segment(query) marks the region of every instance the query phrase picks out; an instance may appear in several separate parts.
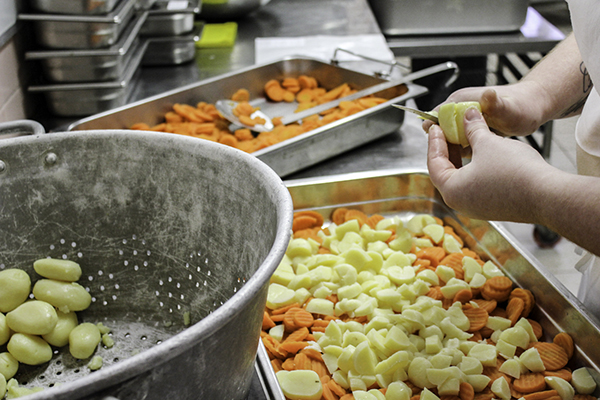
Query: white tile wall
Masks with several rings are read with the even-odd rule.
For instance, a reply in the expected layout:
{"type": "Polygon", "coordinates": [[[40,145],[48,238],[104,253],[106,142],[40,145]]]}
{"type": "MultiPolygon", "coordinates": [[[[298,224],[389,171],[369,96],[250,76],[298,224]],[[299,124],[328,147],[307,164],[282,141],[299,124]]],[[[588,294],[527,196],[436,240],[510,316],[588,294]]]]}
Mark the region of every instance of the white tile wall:
{"type": "Polygon", "coordinates": [[[21,57],[18,55],[17,36],[15,36],[4,45],[0,49],[0,122],[4,122],[19,119],[25,118],[25,97],[22,86],[22,77],[20,61],[21,57]]]}

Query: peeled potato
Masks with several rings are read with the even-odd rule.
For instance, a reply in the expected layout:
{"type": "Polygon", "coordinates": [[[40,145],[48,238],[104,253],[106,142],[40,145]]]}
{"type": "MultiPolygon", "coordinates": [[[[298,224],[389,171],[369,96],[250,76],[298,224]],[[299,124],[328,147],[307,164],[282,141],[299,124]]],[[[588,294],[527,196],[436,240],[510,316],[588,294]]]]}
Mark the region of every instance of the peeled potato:
{"type": "Polygon", "coordinates": [[[459,144],[466,148],[469,145],[464,132],[464,115],[467,109],[471,107],[476,107],[481,113],[481,105],[477,102],[460,102],[458,103],[446,103],[441,106],[438,113],[439,125],[443,131],[448,142],[454,144],[459,144]]]}

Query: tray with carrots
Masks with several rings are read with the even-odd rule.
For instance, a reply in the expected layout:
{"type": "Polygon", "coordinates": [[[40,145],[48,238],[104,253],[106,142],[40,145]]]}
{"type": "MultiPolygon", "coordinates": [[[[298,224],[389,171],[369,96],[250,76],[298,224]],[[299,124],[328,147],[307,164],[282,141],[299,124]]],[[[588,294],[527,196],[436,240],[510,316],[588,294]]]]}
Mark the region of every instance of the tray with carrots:
{"type": "Polygon", "coordinates": [[[218,100],[225,99],[247,102],[247,106],[239,110],[246,120],[248,108],[258,109],[272,118],[282,117],[384,82],[383,78],[307,57],[285,59],[241,69],[129,104],[123,107],[77,121],[69,126],[67,130],[135,129],[163,131],[221,143],[250,153],[263,161],[283,177],[397,131],[403,123],[404,113],[390,104],[402,104],[426,93],[429,89],[413,83],[401,84],[356,101],[342,102],[338,107],[286,126],[279,124],[271,131],[257,134],[245,129],[235,129],[216,111],[215,104],[218,100]]]}
{"type": "Polygon", "coordinates": [[[389,172],[330,177],[286,182],[297,209],[294,217],[293,236],[283,261],[272,277],[264,315],[261,341],[268,365],[262,367],[271,373],[280,399],[371,400],[473,400],[512,399],[591,400],[597,396],[598,351],[588,336],[598,337],[598,327],[574,297],[540,266],[523,255],[499,225],[484,221],[471,220],[453,213],[438,199],[426,173],[406,171],[389,172]]]}

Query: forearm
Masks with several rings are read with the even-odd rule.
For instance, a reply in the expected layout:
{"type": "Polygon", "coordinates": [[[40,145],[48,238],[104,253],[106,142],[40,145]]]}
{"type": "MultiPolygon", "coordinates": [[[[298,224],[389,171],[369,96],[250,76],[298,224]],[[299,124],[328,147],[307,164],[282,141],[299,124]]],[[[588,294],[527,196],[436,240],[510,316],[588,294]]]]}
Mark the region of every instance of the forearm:
{"type": "Polygon", "coordinates": [[[546,226],[576,244],[599,256],[600,256],[600,178],[570,174],[549,167],[542,173],[531,177],[528,191],[530,195],[528,202],[533,221],[528,221],[546,226]]]}
{"type": "Polygon", "coordinates": [[[532,93],[532,98],[543,103],[543,120],[548,121],[563,118],[579,114],[592,88],[592,84],[579,51],[574,35],[570,34],[567,38],[560,43],[535,66],[520,82],[532,84],[533,90],[539,90],[539,93],[532,93]]]}

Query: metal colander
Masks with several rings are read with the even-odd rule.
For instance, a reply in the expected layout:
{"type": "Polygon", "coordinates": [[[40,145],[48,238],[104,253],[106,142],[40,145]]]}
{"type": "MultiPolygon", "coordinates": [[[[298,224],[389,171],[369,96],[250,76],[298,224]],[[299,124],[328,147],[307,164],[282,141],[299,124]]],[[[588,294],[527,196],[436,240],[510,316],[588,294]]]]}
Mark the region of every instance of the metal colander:
{"type": "Polygon", "coordinates": [[[33,270],[33,261],[45,257],[69,259],[80,263],[83,273],[79,281],[92,294],[92,306],[78,314],[80,322],[102,323],[110,328],[115,345],[111,348],[100,345],[95,354],[103,358],[103,368],[92,373],[87,366],[89,360],[75,360],[66,348],[56,349],[52,361],[37,367],[22,365],[16,377],[21,386],[45,388],[30,398],[74,399],[81,398],[155,399],[175,396],[179,399],[244,399],[250,384],[269,278],[284,254],[291,230],[292,207],[289,193],[277,175],[256,158],[228,147],[178,135],[123,131],[80,131],[13,138],[0,141],[0,268],[20,268],[29,272],[33,282],[39,278],[33,270]]]}

